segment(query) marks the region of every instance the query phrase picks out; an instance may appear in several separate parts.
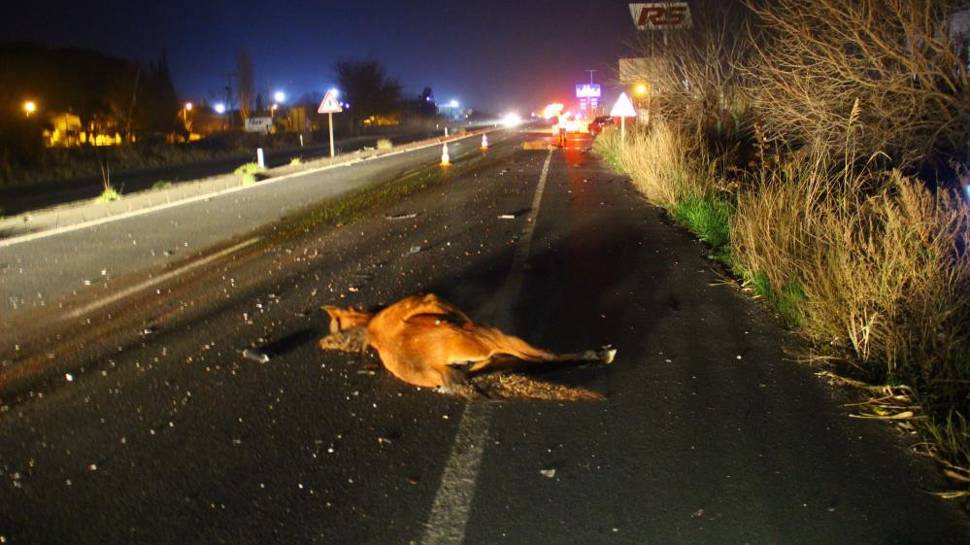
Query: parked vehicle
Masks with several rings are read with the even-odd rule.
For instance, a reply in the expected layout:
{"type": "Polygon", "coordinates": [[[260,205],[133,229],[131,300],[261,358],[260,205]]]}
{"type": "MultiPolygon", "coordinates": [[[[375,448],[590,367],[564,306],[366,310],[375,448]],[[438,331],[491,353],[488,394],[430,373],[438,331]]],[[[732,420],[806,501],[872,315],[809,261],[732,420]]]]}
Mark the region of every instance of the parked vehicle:
{"type": "Polygon", "coordinates": [[[601,133],[604,127],[614,125],[615,121],[613,117],[607,116],[599,116],[594,119],[590,122],[588,127],[588,131],[591,135],[595,136],[601,133]]]}

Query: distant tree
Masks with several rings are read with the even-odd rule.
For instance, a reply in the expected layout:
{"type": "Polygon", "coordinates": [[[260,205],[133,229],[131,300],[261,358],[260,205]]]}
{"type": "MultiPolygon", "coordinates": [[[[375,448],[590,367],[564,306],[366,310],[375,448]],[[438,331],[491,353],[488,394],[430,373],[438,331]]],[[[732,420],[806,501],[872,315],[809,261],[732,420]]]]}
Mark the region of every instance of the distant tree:
{"type": "Polygon", "coordinates": [[[361,122],[372,115],[389,115],[399,112],[401,104],[401,86],[398,81],[387,76],[382,65],[376,60],[355,61],[350,59],[337,62],[334,69],[343,99],[351,105],[347,112],[356,131],[360,126],[361,122]]]}
{"type": "Polygon", "coordinates": [[[403,102],[402,107],[404,120],[412,123],[417,120],[431,121],[438,113],[438,111],[433,92],[430,87],[425,87],[421,94],[414,97],[403,102]]]}
{"type": "Polygon", "coordinates": [[[416,114],[423,117],[432,117],[438,114],[438,110],[433,92],[431,87],[425,87],[420,96],[419,94],[416,114]]]}
{"type": "Polygon", "coordinates": [[[238,90],[237,88],[240,114],[244,122],[252,115],[252,104],[255,92],[254,75],[252,61],[246,50],[240,50],[237,55],[237,66],[236,70],[238,81],[238,90]]]}
{"type": "Polygon", "coordinates": [[[141,80],[143,70],[139,62],[129,62],[125,68],[117,71],[113,76],[106,90],[107,95],[106,100],[111,114],[117,121],[125,140],[129,140],[135,129],[135,122],[136,108],[141,106],[138,99],[143,87],[141,80]]]}
{"type": "Polygon", "coordinates": [[[265,109],[264,101],[262,93],[257,93],[255,101],[255,106],[253,112],[256,114],[260,114],[264,113],[265,109]]]}
{"type": "Polygon", "coordinates": [[[169,134],[179,129],[178,118],[179,112],[181,107],[172,81],[167,61],[167,55],[163,52],[159,60],[149,65],[143,93],[140,97],[138,110],[141,123],[141,130],[151,134],[169,134]]]}

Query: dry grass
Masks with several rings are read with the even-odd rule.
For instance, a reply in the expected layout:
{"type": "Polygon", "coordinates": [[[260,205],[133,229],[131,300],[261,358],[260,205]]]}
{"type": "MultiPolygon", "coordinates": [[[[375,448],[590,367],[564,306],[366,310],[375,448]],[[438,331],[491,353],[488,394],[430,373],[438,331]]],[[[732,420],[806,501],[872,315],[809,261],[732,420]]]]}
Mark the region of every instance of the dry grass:
{"type": "Polygon", "coordinates": [[[797,284],[804,296],[797,304],[801,328],[812,340],[852,350],[863,367],[884,379],[951,388],[970,378],[967,362],[970,334],[966,321],[970,314],[970,256],[964,251],[968,241],[968,212],[958,197],[942,190],[933,193],[922,182],[901,176],[898,172],[878,172],[863,168],[834,168],[825,151],[817,151],[792,158],[783,166],[763,171],[757,189],[740,194],[733,226],[734,253],[739,263],[751,273],[765,276],[772,290],[797,284]]]}
{"type": "Polygon", "coordinates": [[[615,128],[610,128],[603,133],[607,140],[603,144],[615,149],[613,160],[622,171],[629,173],[634,182],[647,198],[658,205],[671,210],[680,202],[692,197],[700,197],[715,191],[714,178],[703,167],[704,161],[691,159],[683,151],[688,148],[684,137],[677,131],[665,124],[659,124],[651,130],[633,130],[628,133],[626,145],[620,145],[619,136],[615,128]]]}
{"type": "Polygon", "coordinates": [[[635,131],[622,143],[615,132],[605,132],[595,144],[596,151],[629,176],[647,198],[669,210],[671,214],[712,245],[727,244],[723,257],[752,289],[815,342],[817,359],[849,361],[871,383],[889,383],[909,397],[906,409],[895,411],[876,399],[864,414],[908,426],[925,439],[925,450],[953,472],[970,466],[970,439],[966,432],[970,359],[970,211],[959,195],[943,190],[929,190],[922,181],[847,161],[845,155],[836,158],[824,144],[761,161],[761,170],[738,185],[720,182],[714,162],[691,153],[679,132],[662,123],[649,131],[635,131]]]}
{"type": "MultiPolygon", "coordinates": [[[[738,33],[733,17],[697,17],[695,31],[670,42],[675,55],[653,56],[643,79],[651,83],[651,106],[665,112],[649,131],[635,130],[622,143],[616,131],[607,131],[595,142],[595,150],[616,169],[626,172],[645,196],[713,245],[726,244],[722,257],[750,288],[815,343],[811,360],[848,362],[869,385],[863,391],[870,399],[854,408],[854,416],[886,420],[924,438],[917,450],[938,460],[949,478],[965,489],[970,481],[970,356],[970,208],[958,193],[935,188],[888,167],[910,168],[940,152],[963,157],[970,109],[967,74],[944,30],[953,0],[780,0],[767,3],[750,1],[751,33],[738,33]],[[770,155],[765,146],[778,146],[770,155]]],[[[656,48],[646,42],[639,52],[649,58],[656,48]]],[[[963,489],[946,497],[966,497],[963,489]]]]}

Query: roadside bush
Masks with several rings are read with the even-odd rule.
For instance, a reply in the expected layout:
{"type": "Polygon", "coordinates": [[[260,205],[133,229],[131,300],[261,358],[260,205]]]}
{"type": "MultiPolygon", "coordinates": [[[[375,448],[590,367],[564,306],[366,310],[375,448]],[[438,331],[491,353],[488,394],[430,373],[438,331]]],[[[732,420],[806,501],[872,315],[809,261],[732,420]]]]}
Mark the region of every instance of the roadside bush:
{"type": "Polygon", "coordinates": [[[868,401],[874,418],[887,418],[923,437],[916,449],[940,461],[948,475],[965,488],[970,479],[970,424],[970,236],[970,208],[959,193],[904,175],[941,159],[963,159],[970,136],[970,88],[965,67],[949,39],[948,20],[956,0],[746,0],[747,13],[737,13],[731,4],[703,2],[691,32],[674,35],[657,56],[656,34],[650,32],[636,52],[647,58],[638,77],[650,84],[651,128],[631,130],[622,142],[616,129],[608,129],[594,142],[594,150],[615,169],[627,173],[644,195],[715,248],[714,256],[727,264],[743,283],[814,343],[813,357],[850,364],[870,383],[900,385],[891,389],[843,379],[879,396],[868,401]]]}
{"type": "Polygon", "coordinates": [[[652,130],[633,130],[628,132],[626,144],[618,145],[617,161],[623,171],[628,172],[634,182],[648,199],[671,211],[679,201],[692,197],[701,197],[714,192],[714,185],[707,172],[701,171],[701,162],[689,157],[684,151],[687,147],[684,137],[674,129],[663,123],[658,123],[652,130]]]}
{"type": "Polygon", "coordinates": [[[243,185],[250,185],[255,183],[258,179],[258,174],[264,171],[265,169],[259,166],[258,163],[252,162],[251,163],[247,163],[240,166],[235,169],[234,174],[241,175],[243,185]]]}
{"type": "Polygon", "coordinates": [[[117,190],[112,187],[108,186],[102,192],[99,196],[95,198],[95,203],[100,204],[104,204],[115,201],[119,200],[123,197],[117,190]]]}
{"type": "Polygon", "coordinates": [[[821,140],[836,157],[853,150],[862,160],[879,151],[888,154],[892,166],[907,167],[920,162],[935,152],[963,154],[970,132],[970,90],[965,61],[960,60],[961,47],[951,41],[948,22],[958,6],[966,4],[960,0],[779,0],[768,2],[746,0],[762,31],[756,53],[745,69],[748,92],[771,136],[804,144],[821,140]],[[865,130],[851,148],[847,147],[843,130],[849,118],[858,113],[865,130]]]}
{"type": "Polygon", "coordinates": [[[725,249],[730,240],[730,224],[734,207],[731,194],[716,182],[714,162],[691,158],[685,153],[686,141],[679,131],[664,123],[657,123],[651,130],[630,130],[626,142],[622,142],[616,129],[610,126],[597,139],[594,146],[614,167],[630,175],[634,183],[649,200],[664,208],[677,220],[714,248],[715,256],[727,260],[725,249]]]}
{"type": "Polygon", "coordinates": [[[593,143],[593,151],[610,166],[613,170],[622,171],[619,161],[620,145],[620,135],[619,131],[612,127],[606,127],[601,134],[596,137],[593,143]]]}
{"type": "Polygon", "coordinates": [[[734,255],[751,277],[758,277],[766,296],[787,305],[789,315],[796,317],[804,332],[817,342],[851,350],[868,371],[881,380],[897,380],[952,392],[970,377],[967,358],[970,353],[970,256],[966,251],[970,216],[959,197],[944,190],[931,191],[920,181],[904,177],[898,172],[877,172],[866,168],[834,167],[824,148],[818,147],[811,153],[791,158],[784,166],[762,172],[758,189],[741,193],[732,225],[734,255]]]}

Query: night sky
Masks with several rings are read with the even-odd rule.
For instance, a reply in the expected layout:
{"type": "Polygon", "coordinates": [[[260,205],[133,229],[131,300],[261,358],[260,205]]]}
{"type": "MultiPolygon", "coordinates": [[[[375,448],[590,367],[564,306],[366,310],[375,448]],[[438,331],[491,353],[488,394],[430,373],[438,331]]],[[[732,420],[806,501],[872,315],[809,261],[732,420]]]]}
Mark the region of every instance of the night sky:
{"type": "Polygon", "coordinates": [[[226,74],[234,68],[236,51],[246,49],[253,59],[258,92],[282,89],[292,97],[308,92],[321,92],[333,84],[332,65],[342,58],[376,58],[403,84],[406,95],[417,95],[426,84],[432,87],[439,102],[455,98],[472,107],[495,112],[513,108],[528,112],[553,99],[570,100],[574,84],[589,79],[585,69],[598,69],[596,80],[605,84],[615,79],[616,58],[629,55],[635,32],[627,2],[611,0],[433,1],[272,2],[268,1],[120,1],[109,0],[98,2],[29,2],[6,11],[0,23],[0,36],[5,40],[24,40],[52,45],[93,48],[112,55],[151,61],[166,49],[177,90],[184,99],[217,101],[224,97],[226,74]]]}

